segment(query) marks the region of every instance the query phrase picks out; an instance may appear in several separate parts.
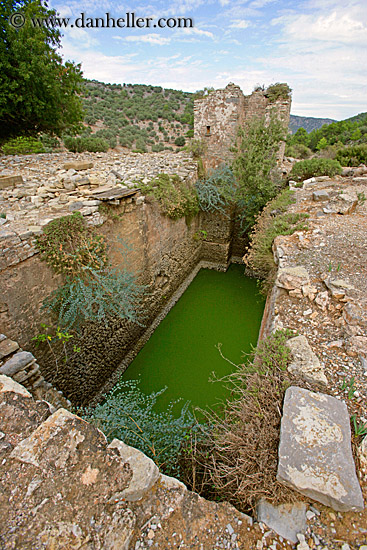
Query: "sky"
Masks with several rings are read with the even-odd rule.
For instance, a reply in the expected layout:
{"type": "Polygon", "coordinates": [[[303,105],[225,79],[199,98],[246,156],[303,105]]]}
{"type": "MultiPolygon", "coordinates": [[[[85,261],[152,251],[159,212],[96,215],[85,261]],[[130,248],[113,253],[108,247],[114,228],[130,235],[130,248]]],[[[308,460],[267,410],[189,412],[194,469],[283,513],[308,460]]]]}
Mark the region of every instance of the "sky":
{"type": "Polygon", "coordinates": [[[109,83],[147,84],[193,92],[208,86],[223,88],[230,82],[239,85],[245,94],[250,94],[256,85],[266,85],[278,82],[287,82],[292,90],[292,114],[341,120],[367,110],[367,0],[172,0],[168,2],[160,0],[129,2],[106,0],[50,0],[49,5],[72,22],[84,12],[86,18],[105,17],[107,12],[116,20],[132,13],[141,18],[153,17],[149,28],[85,28],[69,27],[62,30],[62,54],[64,59],[80,63],[85,77],[109,83]],[[180,17],[192,18],[193,28],[160,28],[151,26],[161,18],[169,19],[180,17]]]}

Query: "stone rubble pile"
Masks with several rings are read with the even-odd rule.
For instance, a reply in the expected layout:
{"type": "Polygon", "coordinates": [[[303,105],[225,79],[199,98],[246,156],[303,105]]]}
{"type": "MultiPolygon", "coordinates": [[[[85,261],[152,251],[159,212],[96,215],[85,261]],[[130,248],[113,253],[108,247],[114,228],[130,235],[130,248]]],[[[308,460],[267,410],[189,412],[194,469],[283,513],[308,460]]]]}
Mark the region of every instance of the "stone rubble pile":
{"type": "MultiPolygon", "coordinates": [[[[139,181],[146,183],[161,173],[176,174],[186,181],[195,181],[197,176],[197,164],[185,153],[148,153],[150,154],[109,152],[76,154],[68,153],[54,153],[18,156],[4,156],[0,158],[0,270],[23,261],[36,253],[34,246],[34,237],[42,232],[42,227],[54,219],[79,210],[89,225],[102,225],[106,219],[99,211],[101,201],[93,197],[94,194],[113,189],[127,189],[136,187],[139,181]]],[[[140,206],[144,201],[144,197],[125,198],[126,207],[130,208],[133,200],[140,206]]]]}

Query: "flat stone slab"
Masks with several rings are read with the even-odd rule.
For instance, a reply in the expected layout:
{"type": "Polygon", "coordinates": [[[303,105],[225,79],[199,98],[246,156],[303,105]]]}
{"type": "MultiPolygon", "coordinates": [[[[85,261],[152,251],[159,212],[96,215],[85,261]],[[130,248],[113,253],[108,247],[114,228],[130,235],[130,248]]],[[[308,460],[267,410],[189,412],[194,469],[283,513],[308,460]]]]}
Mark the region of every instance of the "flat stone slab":
{"type": "Polygon", "coordinates": [[[92,162],[84,161],[77,161],[73,162],[69,162],[64,164],[63,167],[66,171],[72,169],[77,171],[82,170],[93,168],[93,164],[92,162]]]}
{"type": "Polygon", "coordinates": [[[91,197],[103,201],[116,200],[129,197],[135,195],[140,189],[137,188],[133,189],[129,189],[123,188],[117,187],[119,188],[114,188],[108,191],[101,192],[97,193],[95,192],[89,195],[91,197]]]}
{"type": "Polygon", "coordinates": [[[22,351],[17,353],[3,364],[0,368],[0,374],[8,376],[13,376],[21,370],[26,366],[35,361],[34,356],[29,352],[22,351]]]}
{"type": "Polygon", "coordinates": [[[306,511],[307,507],[304,503],[298,502],[291,504],[284,504],[277,506],[275,506],[263,499],[261,499],[257,506],[256,513],[258,521],[264,523],[279,535],[294,543],[298,542],[297,534],[305,532],[307,527],[306,511]]]}
{"type": "Polygon", "coordinates": [[[279,269],[276,281],[276,285],[281,288],[288,290],[301,289],[303,285],[309,285],[310,281],[309,275],[306,269],[301,266],[297,266],[293,267],[287,267],[279,269]]]}
{"type": "Polygon", "coordinates": [[[356,473],[351,448],[351,435],[349,414],[345,403],[333,397],[320,393],[316,393],[294,386],[286,390],[281,427],[277,480],[307,496],[339,511],[359,511],[364,508],[363,499],[356,473]]]}
{"type": "Polygon", "coordinates": [[[0,360],[7,356],[16,351],[19,347],[18,343],[9,339],[6,339],[0,342],[0,360]]]}
{"type": "Polygon", "coordinates": [[[18,184],[24,184],[22,176],[18,175],[0,175],[0,189],[4,189],[8,187],[12,187],[17,185],[18,184]]]}

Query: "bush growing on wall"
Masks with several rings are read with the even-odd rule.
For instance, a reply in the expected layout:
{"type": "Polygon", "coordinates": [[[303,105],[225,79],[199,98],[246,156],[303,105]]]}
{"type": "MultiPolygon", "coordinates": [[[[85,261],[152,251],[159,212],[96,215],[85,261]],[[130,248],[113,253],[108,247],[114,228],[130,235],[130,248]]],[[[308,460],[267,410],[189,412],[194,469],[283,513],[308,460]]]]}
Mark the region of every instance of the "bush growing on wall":
{"type": "Polygon", "coordinates": [[[67,281],[51,294],[49,298],[45,300],[44,307],[57,315],[59,326],[64,329],[79,329],[85,323],[89,321],[96,321],[108,324],[111,316],[117,316],[137,323],[137,306],[143,292],[143,288],[136,284],[134,276],[127,271],[114,269],[109,265],[106,250],[106,245],[102,236],[97,235],[94,229],[87,227],[81,213],[77,212],[71,215],[54,220],[44,227],[43,234],[37,237],[37,246],[40,251],[42,260],[46,261],[55,272],[65,275],[67,281]]]}
{"type": "Polygon", "coordinates": [[[225,165],[221,165],[212,172],[208,178],[198,180],[195,186],[198,194],[199,204],[201,210],[208,212],[218,211],[225,214],[229,205],[233,202],[236,188],[235,183],[235,179],[233,173],[229,167],[225,165]]]}

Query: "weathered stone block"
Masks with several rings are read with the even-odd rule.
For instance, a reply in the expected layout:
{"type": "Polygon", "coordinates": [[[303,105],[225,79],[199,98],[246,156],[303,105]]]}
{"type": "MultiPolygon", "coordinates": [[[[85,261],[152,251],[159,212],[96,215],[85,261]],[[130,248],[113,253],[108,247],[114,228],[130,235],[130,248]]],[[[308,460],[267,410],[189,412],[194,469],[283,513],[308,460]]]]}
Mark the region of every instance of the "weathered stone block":
{"type": "Polygon", "coordinates": [[[29,352],[22,351],[17,353],[10,359],[3,364],[0,368],[0,373],[8,376],[12,376],[28,365],[35,361],[34,356],[29,352]]]}
{"type": "Polygon", "coordinates": [[[318,190],[313,192],[313,200],[318,202],[322,201],[326,201],[329,200],[330,197],[326,190],[318,190]]]}
{"type": "Polygon", "coordinates": [[[22,176],[18,175],[0,175],[0,189],[4,189],[8,187],[12,187],[24,183],[23,180],[22,176]]]}
{"type": "Polygon", "coordinates": [[[276,281],[277,286],[288,290],[301,289],[303,285],[308,285],[310,281],[309,275],[306,269],[300,266],[292,267],[280,268],[278,271],[278,275],[276,281]]]}
{"type": "Polygon", "coordinates": [[[286,342],[286,346],[291,350],[291,361],[288,367],[288,371],[292,373],[300,376],[310,383],[318,383],[323,385],[327,385],[328,381],[318,358],[313,352],[304,334],[290,339],[286,342]]]}
{"type": "Polygon", "coordinates": [[[20,351],[14,355],[4,363],[2,367],[0,367],[0,374],[4,374],[7,376],[12,376],[21,370],[26,366],[35,361],[35,359],[32,354],[27,351],[20,351]]]}
{"type": "Polygon", "coordinates": [[[292,504],[284,504],[277,506],[275,506],[263,499],[261,499],[257,506],[256,512],[257,514],[257,520],[264,523],[279,535],[287,539],[293,543],[298,543],[297,534],[305,532],[307,527],[306,514],[306,504],[299,502],[292,504]]]}
{"type": "Polygon", "coordinates": [[[17,342],[7,339],[5,340],[0,342],[0,359],[2,359],[7,356],[9,355],[18,349],[19,349],[19,344],[18,346],[17,342]]]}
{"type": "Polygon", "coordinates": [[[316,393],[297,387],[291,387],[286,391],[281,426],[277,480],[297,490],[301,493],[339,511],[356,511],[364,509],[363,498],[356,474],[351,447],[351,436],[349,416],[345,403],[333,397],[320,393],[316,393]]]}
{"type": "Polygon", "coordinates": [[[64,170],[74,170],[78,171],[93,168],[93,164],[92,162],[84,161],[76,161],[74,162],[69,162],[64,164],[63,167],[64,170]]]}
{"type": "Polygon", "coordinates": [[[133,473],[132,479],[128,488],[123,491],[122,496],[128,501],[134,502],[140,500],[146,493],[156,482],[159,476],[159,471],[157,466],[152,460],[140,451],[127,445],[118,439],[114,439],[110,444],[108,448],[117,450],[121,458],[125,462],[130,465],[133,473]]]}

